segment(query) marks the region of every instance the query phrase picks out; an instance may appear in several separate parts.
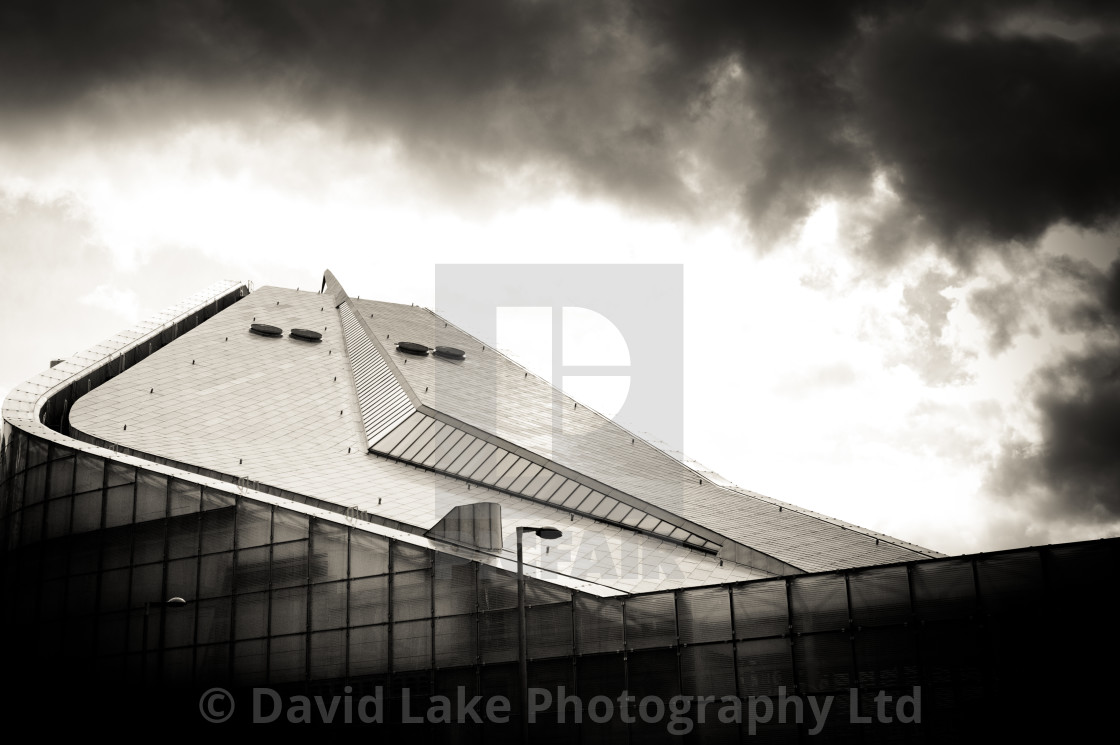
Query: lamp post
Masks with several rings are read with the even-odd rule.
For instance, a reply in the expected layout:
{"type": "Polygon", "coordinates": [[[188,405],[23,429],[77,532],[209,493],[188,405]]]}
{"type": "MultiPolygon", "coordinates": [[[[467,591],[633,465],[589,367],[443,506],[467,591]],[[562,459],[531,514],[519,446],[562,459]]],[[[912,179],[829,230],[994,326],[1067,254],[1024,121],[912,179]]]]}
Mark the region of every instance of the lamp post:
{"type": "Polygon", "coordinates": [[[143,604],[144,612],[144,617],[142,635],[142,671],[141,680],[146,682],[147,676],[147,667],[146,663],[148,651],[147,647],[148,641],[148,631],[150,611],[152,607],[182,607],[188,603],[183,597],[174,596],[164,601],[148,601],[143,604]]]}
{"type": "Polygon", "coordinates": [[[517,551],[517,593],[518,615],[519,660],[520,699],[522,742],[528,744],[528,704],[527,645],[523,548],[522,536],[525,531],[533,531],[540,539],[553,540],[560,538],[563,534],[560,530],[549,527],[516,527],[517,551]]]}

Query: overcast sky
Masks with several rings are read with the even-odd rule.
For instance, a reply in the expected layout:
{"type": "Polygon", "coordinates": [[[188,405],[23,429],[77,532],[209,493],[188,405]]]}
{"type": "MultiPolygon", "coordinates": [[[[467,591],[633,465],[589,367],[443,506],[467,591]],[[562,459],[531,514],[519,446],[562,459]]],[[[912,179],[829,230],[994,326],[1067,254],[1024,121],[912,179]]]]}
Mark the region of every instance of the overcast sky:
{"type": "Polygon", "coordinates": [[[1120,534],[1120,6],[1106,2],[826,2],[811,10],[790,3],[577,1],[405,2],[160,2],[110,5],[36,0],[0,5],[0,254],[2,265],[0,391],[220,278],[316,290],[324,268],[332,269],[352,295],[434,306],[434,266],[447,263],[671,263],[685,266],[685,451],[739,485],[952,554],[1120,534]]]}

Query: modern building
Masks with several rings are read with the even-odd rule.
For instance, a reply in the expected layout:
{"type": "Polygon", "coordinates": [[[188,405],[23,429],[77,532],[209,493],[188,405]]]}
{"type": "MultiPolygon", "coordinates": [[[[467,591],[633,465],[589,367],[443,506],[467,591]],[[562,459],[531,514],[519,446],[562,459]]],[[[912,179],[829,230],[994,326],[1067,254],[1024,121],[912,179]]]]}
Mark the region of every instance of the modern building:
{"type": "Polygon", "coordinates": [[[106,727],[173,723],[185,727],[278,727],[287,720],[331,721],[358,737],[386,731],[451,742],[538,742],[943,741],[1050,726],[1065,730],[1092,719],[1115,687],[1105,663],[1117,659],[1108,599],[1115,590],[1118,543],[1110,540],[952,557],[744,490],[685,463],[566,396],[484,343],[424,308],[352,298],[328,271],[320,293],[222,282],[135,328],[56,364],[14,390],[4,403],[2,517],[4,668],[21,710],[46,719],[78,711],[106,727]],[[519,599],[519,539],[523,536],[524,587],[519,599]]]}

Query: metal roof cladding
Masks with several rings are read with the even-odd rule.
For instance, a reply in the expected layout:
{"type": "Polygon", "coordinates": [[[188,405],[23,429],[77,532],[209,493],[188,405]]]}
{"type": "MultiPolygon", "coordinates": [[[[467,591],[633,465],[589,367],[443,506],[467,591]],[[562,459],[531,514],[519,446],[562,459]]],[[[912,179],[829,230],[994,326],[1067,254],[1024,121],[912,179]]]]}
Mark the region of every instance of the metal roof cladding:
{"type": "Polygon", "coordinates": [[[403,352],[415,355],[427,356],[430,348],[425,345],[413,342],[404,341],[396,343],[397,348],[403,352]]]}
{"type": "Polygon", "coordinates": [[[253,323],[250,328],[250,331],[259,335],[273,337],[279,337],[283,335],[282,329],[278,327],[267,324],[253,323]]]}
{"type": "Polygon", "coordinates": [[[437,346],[435,349],[435,355],[441,357],[449,359],[461,360],[465,358],[465,353],[463,350],[447,346],[437,346]]]}
{"type": "Polygon", "coordinates": [[[312,342],[320,342],[322,338],[322,333],[306,329],[294,328],[290,332],[290,337],[312,342]]]}

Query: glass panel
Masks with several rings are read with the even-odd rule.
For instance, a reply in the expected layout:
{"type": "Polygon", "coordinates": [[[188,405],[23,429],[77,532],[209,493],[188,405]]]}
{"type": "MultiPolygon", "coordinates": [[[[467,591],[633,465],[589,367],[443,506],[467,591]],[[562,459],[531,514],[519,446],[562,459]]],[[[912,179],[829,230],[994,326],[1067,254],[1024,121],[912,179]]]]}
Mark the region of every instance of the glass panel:
{"type": "Polygon", "coordinates": [[[234,673],[235,681],[243,685],[258,684],[265,679],[267,667],[267,645],[264,639],[255,641],[239,642],[234,645],[234,673]]]}
{"type": "Polygon", "coordinates": [[[468,478],[474,478],[474,474],[480,470],[488,471],[493,465],[483,465],[489,463],[489,458],[499,450],[493,443],[486,443],[483,447],[476,452],[463,466],[455,468],[456,472],[468,478]]]}
{"type": "Polygon", "coordinates": [[[230,644],[215,644],[199,647],[196,651],[196,683],[224,681],[228,678],[230,644]]]}
{"type": "Polygon", "coordinates": [[[197,603],[197,624],[198,644],[230,640],[232,599],[228,598],[202,600],[197,603]]]}
{"type": "Polygon", "coordinates": [[[975,596],[972,563],[968,560],[960,560],[913,564],[911,569],[914,595],[914,612],[921,618],[928,619],[955,618],[967,618],[975,613],[975,596]]]}
{"type": "Polygon", "coordinates": [[[489,458],[478,470],[475,478],[487,484],[493,484],[500,478],[504,476],[520,458],[515,454],[499,449],[496,453],[489,458]]]}
{"type": "Polygon", "coordinates": [[[517,660],[518,651],[518,615],[516,609],[478,614],[479,646],[481,661],[485,664],[517,660]]]}
{"type": "Polygon", "coordinates": [[[783,634],[789,631],[785,580],[777,580],[756,582],[734,587],[732,591],[737,638],[743,639],[748,638],[783,634]]]}
{"type": "Polygon", "coordinates": [[[445,430],[449,429],[449,425],[433,420],[431,425],[413,441],[411,445],[402,451],[400,457],[406,460],[413,460],[417,458],[418,454],[426,448],[433,440],[437,442],[443,434],[445,430]]]}
{"type": "Polygon", "coordinates": [[[567,497],[562,502],[563,506],[570,509],[574,508],[582,503],[592,491],[589,487],[580,485],[567,497]]]}
{"type": "MultiPolygon", "coordinates": [[[[164,622],[164,647],[174,647],[192,645],[194,641],[194,634],[196,603],[191,602],[184,607],[169,607],[165,609],[164,622]]],[[[173,586],[170,581],[168,586],[173,586]]],[[[190,599],[190,596],[183,596],[190,599]]]]}
{"type": "Polygon", "coordinates": [[[236,578],[236,589],[237,593],[261,590],[269,588],[269,547],[265,546],[256,548],[237,551],[236,578]]]}
{"type": "Polygon", "coordinates": [[[94,534],[81,536],[71,541],[68,570],[70,574],[79,574],[98,570],[101,551],[101,534],[94,534]]]}
{"type": "MultiPolygon", "coordinates": [[[[443,469],[454,473],[460,473],[464,465],[470,461],[487,443],[479,439],[472,437],[472,440],[463,447],[460,454],[443,469]]],[[[449,458],[456,451],[461,450],[457,445],[449,454],[449,458]]]]}
{"type": "Polygon", "coordinates": [[[784,686],[790,691],[794,691],[793,665],[789,638],[772,638],[744,641],[737,643],[740,696],[774,695],[779,686],[784,686]]]}
{"type": "Polygon", "coordinates": [[[136,503],[136,522],[143,522],[165,517],[167,508],[167,478],[163,475],[141,470],[138,476],[136,503]]]}
{"type": "Polygon", "coordinates": [[[550,477],[532,497],[544,501],[548,501],[557,490],[568,481],[566,477],[553,473],[550,477]]]}
{"type": "Polygon", "coordinates": [[[721,643],[682,648],[680,652],[682,695],[715,696],[717,701],[723,696],[735,694],[735,668],[731,643],[721,643]]]}
{"type": "Polygon", "coordinates": [[[25,475],[24,499],[23,504],[28,505],[40,503],[43,499],[46,485],[47,465],[42,465],[28,470],[25,475]]]}
{"type": "Polygon", "coordinates": [[[50,466],[49,497],[55,497],[73,493],[74,466],[75,462],[74,457],[52,462],[50,466]]]}
{"type": "Polygon", "coordinates": [[[625,602],[626,635],[627,649],[633,649],[675,645],[677,640],[674,599],[672,593],[634,597],[625,602]]]}
{"type": "Polygon", "coordinates": [[[847,634],[837,633],[826,633],[799,636],[795,639],[793,649],[799,684],[802,690],[811,692],[824,691],[846,691],[851,685],[851,643],[847,634]]]}
{"type": "Polygon", "coordinates": [[[276,588],[306,584],[308,580],[307,556],[308,540],[303,540],[274,545],[272,559],[272,573],[271,577],[272,587],[276,588]]]}
{"type": "Polygon", "coordinates": [[[507,608],[515,608],[517,604],[517,592],[516,575],[492,567],[488,565],[480,565],[478,571],[479,588],[478,595],[478,603],[480,610],[489,611],[507,608]]]}
{"type": "Polygon", "coordinates": [[[398,541],[394,541],[392,546],[393,560],[393,572],[401,572],[430,567],[432,560],[430,551],[426,549],[398,541]]]}
{"type": "Polygon", "coordinates": [[[597,517],[603,517],[618,506],[618,501],[606,496],[602,501],[591,510],[591,514],[597,517]]]}
{"type": "Polygon", "coordinates": [[[994,614],[1014,614],[1018,612],[1027,612],[1038,603],[1038,598],[1044,594],[1044,585],[1041,558],[1037,551],[1029,550],[1015,553],[981,557],[976,560],[977,572],[982,602],[985,611],[994,614]]]}
{"type": "Polygon", "coordinates": [[[566,656],[570,656],[573,652],[572,627],[573,623],[571,603],[551,604],[526,608],[526,627],[528,652],[530,659],[566,656]]]}
{"type": "Polygon", "coordinates": [[[314,520],[311,525],[311,551],[309,572],[311,581],[316,582],[345,579],[347,575],[347,528],[325,520],[314,520]]]}
{"type": "Polygon", "coordinates": [[[312,589],[312,629],[316,630],[346,627],[347,586],[346,581],[315,585],[312,589]]]}
{"type": "Polygon", "coordinates": [[[726,640],[731,638],[730,596],[726,588],[718,587],[683,591],[677,596],[680,640],[683,644],[691,644],[701,642],[726,640]]]}
{"type": "Polygon", "coordinates": [[[133,532],[134,547],[133,552],[133,562],[138,564],[156,561],[162,561],[164,557],[164,525],[162,521],[155,523],[143,523],[134,527],[133,532]]]}
{"type": "Polygon", "coordinates": [[[47,458],[47,443],[36,437],[28,437],[27,463],[29,467],[38,465],[46,462],[47,458]]]}
{"type": "Polygon", "coordinates": [[[268,592],[258,592],[237,596],[236,601],[236,612],[235,619],[236,637],[240,639],[265,636],[267,632],[268,614],[268,592]]]}
{"type": "Polygon", "coordinates": [[[426,444],[415,453],[407,457],[414,462],[425,462],[437,449],[447,439],[455,435],[457,431],[454,427],[444,424],[439,431],[427,440],[426,444]]]}
{"type": "Polygon", "coordinates": [[[311,657],[310,677],[314,680],[341,678],[345,675],[345,662],[346,640],[344,631],[327,631],[311,634],[311,657]]]}
{"type": "Polygon", "coordinates": [[[211,597],[230,594],[232,590],[233,570],[232,552],[226,552],[204,556],[200,559],[201,565],[199,576],[199,597],[211,597]]]}
{"type": "Polygon", "coordinates": [[[193,556],[186,558],[167,562],[167,590],[169,597],[177,596],[182,597],[189,601],[197,597],[196,584],[198,565],[198,559],[193,556]]]}
{"type": "Polygon", "coordinates": [[[435,613],[440,616],[474,612],[475,608],[475,565],[472,561],[436,552],[434,576],[434,591],[435,613]]]}
{"type": "Polygon", "coordinates": [[[168,539],[169,545],[168,550],[169,558],[178,558],[197,555],[199,547],[199,518],[197,514],[189,514],[173,518],[168,521],[168,539]]]}
{"type": "Polygon", "coordinates": [[[355,676],[388,672],[388,638],[387,625],[352,628],[350,632],[349,649],[349,675],[355,676]]]}
{"type": "Polygon", "coordinates": [[[476,617],[472,614],[435,619],[435,667],[467,666],[475,664],[477,655],[476,634],[476,617]]]}
{"type": "Polygon", "coordinates": [[[57,538],[68,534],[69,530],[71,515],[72,497],[65,497],[52,500],[47,503],[46,538],[57,538]]]}
{"type": "Polygon", "coordinates": [[[135,470],[133,466],[113,461],[108,461],[107,485],[110,487],[121,485],[135,483],[135,470]]]}
{"type": "Polygon", "coordinates": [[[394,671],[403,670],[424,670],[431,668],[431,643],[432,629],[430,620],[393,624],[393,663],[394,671]]]}
{"type": "Polygon", "coordinates": [[[203,487],[202,507],[203,511],[219,509],[234,506],[236,502],[235,497],[231,494],[214,489],[210,487],[203,487]]]}
{"type": "Polygon", "coordinates": [[[101,576],[100,605],[101,612],[124,611],[129,608],[129,584],[131,571],[127,568],[105,571],[101,576]]]}
{"type": "Polygon", "coordinates": [[[392,593],[393,615],[394,621],[404,621],[431,616],[431,579],[428,571],[418,571],[400,574],[394,573],[392,577],[392,593]]]}
{"type": "Polygon", "coordinates": [[[396,427],[388,434],[381,438],[376,444],[377,449],[382,452],[389,452],[409,433],[418,425],[424,426],[429,419],[419,412],[414,412],[406,420],[396,427]]]}
{"type": "Polygon", "coordinates": [[[102,497],[102,491],[93,491],[75,496],[73,502],[72,533],[78,533],[99,530],[101,521],[102,497]]]}
{"type": "Polygon", "coordinates": [[[589,494],[585,500],[573,506],[573,509],[577,509],[582,512],[589,513],[587,512],[593,513],[594,510],[606,496],[594,491],[589,494]]]}
{"type": "MultiPolygon", "coordinates": [[[[391,456],[400,457],[407,450],[422,436],[432,428],[438,428],[439,424],[437,421],[429,417],[419,420],[389,452],[391,456]]],[[[379,442],[379,449],[384,449],[379,442]]]]}
{"type": "Polygon", "coordinates": [[[625,517],[621,519],[622,524],[631,527],[637,526],[644,518],[649,517],[647,514],[637,509],[632,509],[625,517]]]}
{"type": "Polygon", "coordinates": [[[856,572],[849,574],[849,590],[851,596],[853,619],[857,625],[876,625],[906,622],[910,617],[908,578],[906,566],[893,566],[856,572]]]}
{"type": "Polygon", "coordinates": [[[21,545],[27,545],[41,540],[42,534],[43,506],[41,503],[23,508],[21,515],[21,541],[21,545]]]}
{"type": "Polygon", "coordinates": [[[624,517],[632,511],[632,507],[627,504],[620,503],[606,515],[604,519],[616,522],[620,522],[624,517]]]}
{"type": "Polygon", "coordinates": [[[465,438],[469,438],[469,436],[462,432],[457,430],[452,430],[422,461],[424,464],[433,467],[447,456],[458,443],[465,438]]]}
{"type": "Polygon", "coordinates": [[[530,465],[530,461],[523,458],[517,458],[513,463],[497,480],[493,482],[496,487],[504,489],[508,488],[530,465]]]}
{"type": "Polygon", "coordinates": [[[200,485],[172,478],[170,494],[170,511],[171,517],[199,512],[201,507],[201,489],[200,485]]]}
{"type": "Polygon", "coordinates": [[[351,581],[350,594],[350,626],[385,622],[388,618],[388,577],[382,576],[351,581]]]}
{"type": "Polygon", "coordinates": [[[245,548],[264,545],[270,541],[271,506],[242,498],[238,503],[237,524],[237,548],[245,548]]]}
{"type": "Polygon", "coordinates": [[[273,591],[272,597],[270,633],[274,635],[280,634],[301,633],[307,630],[307,587],[296,587],[273,591]]]}
{"type": "Polygon", "coordinates": [[[102,533],[104,544],[101,559],[102,567],[106,569],[130,565],[131,560],[131,525],[125,527],[107,530],[102,533]]]}
{"type": "Polygon", "coordinates": [[[841,630],[847,626],[849,616],[847,604],[845,580],[843,575],[831,575],[799,577],[790,580],[790,605],[794,629],[802,632],[807,631],[841,630]]]}
{"type": "Polygon", "coordinates": [[[228,551],[233,549],[235,510],[232,506],[212,511],[202,512],[200,525],[201,551],[207,553],[218,551],[228,551]]]}
{"type": "Polygon", "coordinates": [[[135,608],[149,602],[161,602],[167,598],[163,590],[163,564],[153,564],[133,568],[131,584],[131,603],[135,608]]]}
{"type": "Polygon", "coordinates": [[[454,442],[453,446],[447,450],[446,454],[444,455],[435,462],[433,467],[440,470],[453,470],[451,466],[465,456],[471,447],[481,448],[481,442],[475,437],[465,434],[454,442]]]}
{"type": "Polygon", "coordinates": [[[581,654],[620,651],[623,646],[623,612],[620,600],[613,598],[597,598],[585,595],[577,595],[575,601],[577,651],[581,654]]]}
{"type": "Polygon", "coordinates": [[[273,523],[273,541],[279,543],[294,540],[304,540],[308,538],[309,530],[309,516],[289,510],[278,508],[274,510],[273,523]]]}
{"type": "Polygon", "coordinates": [[[351,577],[357,577],[388,573],[388,565],[389,541],[384,538],[355,530],[351,535],[350,562],[351,577]]]}
{"type": "Polygon", "coordinates": [[[130,484],[109,488],[106,493],[106,504],[105,527],[111,527],[124,525],[132,523],[134,486],[130,484]]]}
{"type": "Polygon", "coordinates": [[[102,489],[104,474],[104,459],[84,454],[78,454],[75,481],[75,492],[83,492],[102,489]]]}
{"type": "Polygon", "coordinates": [[[305,679],[306,653],[306,637],[301,635],[274,638],[270,639],[270,658],[269,681],[273,683],[280,683],[301,680],[305,679]]]}
{"type": "Polygon", "coordinates": [[[542,468],[525,486],[522,493],[530,497],[534,497],[537,491],[539,491],[543,485],[550,481],[555,474],[550,469],[542,468]]]}
{"type": "Polygon", "coordinates": [[[537,464],[531,464],[509,484],[509,490],[517,492],[527,492],[527,487],[538,474],[542,471],[542,467],[537,464]]]}

